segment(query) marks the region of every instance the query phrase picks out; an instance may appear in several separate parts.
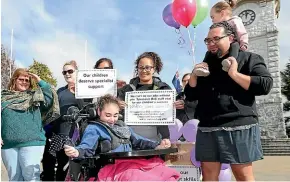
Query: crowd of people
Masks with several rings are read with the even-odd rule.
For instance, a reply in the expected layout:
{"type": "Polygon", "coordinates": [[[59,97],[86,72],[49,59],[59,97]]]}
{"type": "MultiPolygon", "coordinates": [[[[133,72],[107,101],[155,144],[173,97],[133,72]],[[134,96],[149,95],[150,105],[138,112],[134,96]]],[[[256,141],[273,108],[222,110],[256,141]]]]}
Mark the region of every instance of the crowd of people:
{"type": "MultiPolygon", "coordinates": [[[[170,86],[157,76],[162,71],[163,63],[160,56],[154,52],[144,52],[135,60],[135,69],[136,77],[131,79],[128,84],[118,81],[118,96],[106,95],[99,98],[75,99],[75,93],[76,71],[78,67],[76,61],[71,61],[64,64],[62,73],[67,84],[56,91],[38,76],[22,68],[18,68],[14,73],[11,79],[7,90],[1,91],[1,151],[2,159],[7,170],[10,181],[44,181],[63,181],[67,178],[68,170],[66,166],[70,158],[92,157],[99,151],[131,151],[135,149],[156,149],[167,148],[171,146],[168,126],[127,126],[120,116],[124,116],[125,98],[127,92],[155,90],[171,90],[170,86]],[[69,107],[74,106],[80,109],[89,103],[96,103],[97,118],[86,127],[78,145],[74,146],[61,143],[60,149],[52,152],[51,147],[59,135],[70,132],[71,126],[68,126],[61,116],[65,115],[69,107]],[[38,83],[38,88],[32,90],[32,80],[38,83]],[[42,175],[40,168],[42,162],[43,169],[42,175]],[[122,137],[122,143],[117,139],[122,137]],[[110,146],[101,148],[98,146],[110,146]]],[[[176,109],[176,117],[184,123],[191,119],[198,119],[199,123],[196,141],[196,160],[201,161],[202,177],[204,181],[217,181],[222,163],[230,164],[233,174],[238,181],[254,181],[252,162],[263,159],[257,110],[255,103],[255,96],[268,94],[272,88],[273,80],[261,56],[247,51],[248,45],[248,36],[240,18],[231,15],[236,1],[221,1],[214,5],[211,10],[210,15],[213,22],[204,41],[208,50],[203,61],[195,66],[191,73],[182,76],[182,91],[178,93],[174,105],[176,109]]],[[[161,179],[164,174],[171,174],[169,179],[177,181],[180,175],[178,172],[164,165],[159,166],[155,178],[140,174],[143,180],[161,179]]],[[[96,62],[94,69],[115,69],[112,60],[103,57],[96,62]]],[[[99,171],[99,180],[105,180],[114,166],[108,166],[99,171]]],[[[152,163],[162,163],[162,159],[147,159],[142,165],[148,165],[152,163]]],[[[121,171],[128,180],[134,180],[126,171],[121,171]]],[[[115,163],[117,167],[125,164],[115,163]]]]}

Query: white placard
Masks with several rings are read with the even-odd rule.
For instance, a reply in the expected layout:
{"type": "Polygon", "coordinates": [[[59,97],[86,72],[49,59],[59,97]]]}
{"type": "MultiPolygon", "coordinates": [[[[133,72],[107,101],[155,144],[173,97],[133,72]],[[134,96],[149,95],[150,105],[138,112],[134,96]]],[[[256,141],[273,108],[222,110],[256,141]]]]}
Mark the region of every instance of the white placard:
{"type": "Polygon", "coordinates": [[[176,94],[175,90],[153,90],[149,91],[139,91],[127,92],[126,95],[125,102],[127,103],[127,107],[125,109],[125,123],[128,125],[174,125],[175,123],[176,110],[173,104],[175,101],[175,94],[176,94]]]}
{"type": "Polygon", "coordinates": [[[177,181],[200,181],[201,176],[201,172],[200,168],[196,168],[195,166],[185,165],[175,165],[171,166],[167,166],[173,168],[177,171],[180,172],[180,176],[181,175],[179,180],[177,181]]]}
{"type": "Polygon", "coordinates": [[[78,98],[93,98],[100,97],[106,94],[110,94],[116,96],[117,94],[117,88],[116,77],[117,73],[115,69],[95,69],[91,70],[78,70],[77,72],[75,93],[75,97],[78,98]]]}

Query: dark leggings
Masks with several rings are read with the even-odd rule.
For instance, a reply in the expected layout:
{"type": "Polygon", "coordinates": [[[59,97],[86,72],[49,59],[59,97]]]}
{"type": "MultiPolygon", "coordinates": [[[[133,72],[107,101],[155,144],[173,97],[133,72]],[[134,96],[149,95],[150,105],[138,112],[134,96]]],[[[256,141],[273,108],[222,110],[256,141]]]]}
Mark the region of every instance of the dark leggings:
{"type": "Polygon", "coordinates": [[[43,171],[41,177],[43,182],[44,181],[64,181],[67,174],[68,169],[67,168],[64,172],[63,169],[65,165],[66,165],[69,160],[69,158],[65,155],[64,150],[57,152],[57,154],[56,158],[49,153],[49,150],[50,144],[47,138],[45,149],[43,156],[42,164],[43,166],[43,171]],[[57,162],[57,170],[55,173],[56,164],[57,162]]]}

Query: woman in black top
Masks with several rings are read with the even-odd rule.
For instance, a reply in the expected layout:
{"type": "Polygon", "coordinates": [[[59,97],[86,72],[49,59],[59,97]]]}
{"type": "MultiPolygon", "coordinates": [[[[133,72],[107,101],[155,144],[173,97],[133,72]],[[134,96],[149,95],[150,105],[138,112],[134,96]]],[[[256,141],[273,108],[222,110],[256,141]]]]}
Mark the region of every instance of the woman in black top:
{"type": "MultiPolygon", "coordinates": [[[[56,157],[51,154],[49,150],[51,142],[53,133],[58,135],[61,134],[66,134],[71,129],[64,120],[61,117],[53,123],[52,129],[46,131],[47,140],[43,157],[43,166],[42,181],[64,181],[68,170],[63,170],[64,166],[68,163],[69,158],[65,155],[64,150],[56,151],[56,157]],[[54,169],[57,162],[57,169],[56,174],[54,169]]],[[[64,64],[62,73],[67,84],[66,86],[62,87],[57,90],[60,112],[61,116],[66,114],[69,107],[74,106],[78,107],[80,109],[86,104],[87,104],[85,100],[75,99],[75,85],[77,65],[75,61],[71,61],[64,64]]],[[[89,103],[91,100],[86,101],[89,103]]]]}
{"type": "MultiPolygon", "coordinates": [[[[139,56],[135,62],[135,70],[137,77],[131,79],[130,83],[126,85],[122,88],[118,90],[118,98],[122,100],[122,104],[125,105],[125,98],[126,92],[148,90],[169,90],[171,89],[169,85],[161,81],[159,77],[154,76],[154,73],[160,73],[162,69],[163,64],[160,58],[156,53],[152,52],[145,52],[139,56]]],[[[148,138],[152,140],[159,141],[163,139],[169,138],[169,132],[167,124],[166,126],[130,126],[136,133],[144,137],[148,138]]]]}

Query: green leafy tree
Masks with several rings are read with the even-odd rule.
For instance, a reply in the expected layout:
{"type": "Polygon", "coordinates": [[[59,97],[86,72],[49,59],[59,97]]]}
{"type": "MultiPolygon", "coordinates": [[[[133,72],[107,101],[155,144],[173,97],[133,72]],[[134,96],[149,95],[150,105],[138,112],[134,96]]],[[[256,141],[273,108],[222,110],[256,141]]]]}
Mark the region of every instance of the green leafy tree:
{"type": "MultiPolygon", "coordinates": [[[[290,111],[290,59],[289,57],[289,62],[286,64],[286,68],[282,71],[281,72],[281,78],[282,84],[281,91],[283,95],[287,98],[287,100],[284,104],[283,102],[283,109],[285,112],[290,111]]],[[[286,128],[288,135],[289,137],[290,135],[290,117],[288,116],[286,116],[285,119],[286,128]]]]}
{"type": "Polygon", "coordinates": [[[1,44],[1,89],[7,89],[10,79],[10,64],[11,66],[11,76],[13,73],[17,68],[15,64],[15,61],[10,59],[9,55],[9,51],[1,44]]]}
{"type": "Polygon", "coordinates": [[[33,63],[30,67],[29,65],[29,72],[36,74],[43,80],[55,87],[57,86],[57,82],[56,78],[54,78],[52,73],[50,69],[49,69],[47,65],[44,64],[39,62],[34,59],[33,63]]]}

